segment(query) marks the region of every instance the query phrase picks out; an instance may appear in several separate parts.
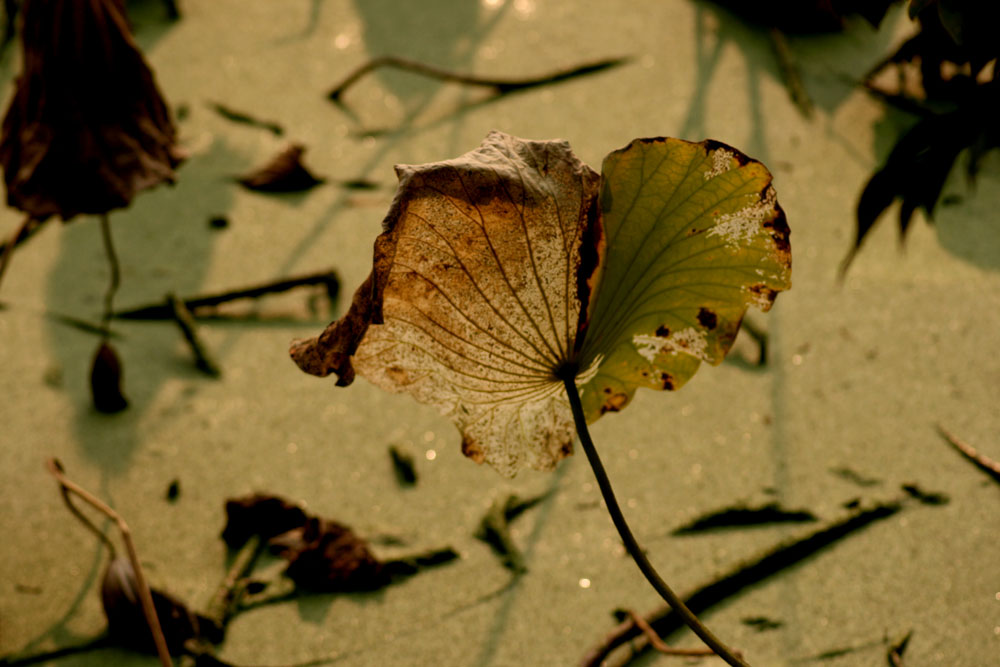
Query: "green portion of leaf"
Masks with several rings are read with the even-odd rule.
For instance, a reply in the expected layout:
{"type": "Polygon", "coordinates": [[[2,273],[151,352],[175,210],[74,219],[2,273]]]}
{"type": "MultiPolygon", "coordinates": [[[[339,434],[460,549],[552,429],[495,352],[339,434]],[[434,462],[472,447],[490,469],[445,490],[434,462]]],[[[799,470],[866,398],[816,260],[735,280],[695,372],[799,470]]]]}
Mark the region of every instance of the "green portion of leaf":
{"type": "Polygon", "coordinates": [[[734,340],[747,306],[768,310],[777,292],[789,288],[791,259],[787,225],[770,183],[772,177],[762,164],[721,143],[709,141],[698,143],[663,138],[637,140],[604,160],[600,197],[605,253],[589,309],[589,322],[579,354],[582,401],[589,422],[597,420],[604,412],[621,410],[639,388],[678,389],[695,373],[702,361],[719,364],[734,340]]]}

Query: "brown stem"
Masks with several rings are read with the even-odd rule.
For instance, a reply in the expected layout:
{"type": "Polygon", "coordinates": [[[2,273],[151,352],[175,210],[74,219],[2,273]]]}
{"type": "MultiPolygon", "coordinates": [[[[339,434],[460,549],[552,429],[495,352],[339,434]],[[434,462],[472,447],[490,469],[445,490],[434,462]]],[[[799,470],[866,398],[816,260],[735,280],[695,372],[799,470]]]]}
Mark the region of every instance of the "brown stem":
{"type": "MultiPolygon", "coordinates": [[[[297,287],[312,285],[324,285],[331,300],[335,300],[339,289],[339,278],[334,271],[325,271],[297,277],[283,279],[265,284],[232,290],[217,294],[196,296],[182,299],[184,306],[193,313],[198,309],[215,306],[231,301],[249,298],[256,298],[269,294],[284,292],[297,287]]],[[[122,319],[174,319],[173,309],[168,301],[158,303],[149,304],[113,313],[114,317],[122,319]]]]}
{"type": "MultiPolygon", "coordinates": [[[[120,283],[120,266],[113,242],[108,214],[104,213],[100,217],[101,235],[110,271],[110,280],[104,298],[104,308],[102,316],[102,328],[109,333],[109,326],[113,311],[113,300],[120,283]]],[[[110,334],[106,333],[105,338],[110,334]]]]}
{"type": "Polygon", "coordinates": [[[205,373],[213,377],[221,376],[221,371],[208,349],[199,336],[192,314],[182,301],[170,292],[166,297],[166,301],[170,305],[175,321],[189,345],[195,358],[195,365],[205,373]]]}
{"type": "Polygon", "coordinates": [[[660,638],[652,627],[643,617],[632,610],[628,610],[627,612],[632,621],[642,632],[651,646],[657,651],[665,655],[684,656],[704,656],[715,655],[711,649],[689,649],[675,648],[668,645],[660,638]]]}
{"type": "Polygon", "coordinates": [[[454,72],[397,56],[381,56],[368,61],[348,74],[328,95],[330,100],[339,101],[348,88],[367,73],[384,66],[392,67],[420,74],[440,80],[480,87],[492,88],[499,95],[551,83],[555,83],[578,76],[593,73],[622,64],[627,61],[627,58],[611,58],[555,71],[542,76],[518,79],[484,77],[454,72]]]}
{"type": "Polygon", "coordinates": [[[1000,480],[1000,463],[978,452],[975,448],[961,440],[947,430],[942,425],[938,425],[939,433],[956,449],[964,456],[978,467],[986,472],[999,482],[1000,480]]]}
{"type": "Polygon", "coordinates": [[[586,454],[605,502],[608,511],[626,549],[649,583],[700,639],[728,664],[734,667],[750,667],[741,657],[722,643],[695,615],[665,581],[660,576],[648,559],[632,533],[618,503],[604,468],[589,433],[583,411],[580,396],[575,383],[575,373],[568,373],[563,380],[568,396],[580,442],[586,454]]]}
{"type": "MultiPolygon", "coordinates": [[[[874,504],[853,510],[843,517],[799,537],[784,541],[743,562],[738,563],[722,576],[712,579],[684,596],[687,606],[699,612],[703,612],[782,571],[805,560],[819,551],[876,522],[894,515],[901,510],[906,499],[874,504]]],[[[613,630],[584,656],[580,667],[595,667],[605,664],[607,657],[618,647],[640,636],[641,632],[633,621],[627,620],[613,630]]],[[[645,619],[661,638],[685,626],[684,622],[674,610],[666,606],[644,615],[645,619]]]]}
{"type": "Polygon", "coordinates": [[[61,463],[56,458],[49,458],[46,463],[48,470],[56,479],[64,491],[72,492],[103,514],[116,522],[127,552],[129,560],[134,570],[140,599],[145,618],[152,634],[159,658],[163,667],[173,667],[163,632],[158,620],[151,593],[147,583],[127,524],[121,516],[110,507],[95,496],[65,476],[61,463]]]}

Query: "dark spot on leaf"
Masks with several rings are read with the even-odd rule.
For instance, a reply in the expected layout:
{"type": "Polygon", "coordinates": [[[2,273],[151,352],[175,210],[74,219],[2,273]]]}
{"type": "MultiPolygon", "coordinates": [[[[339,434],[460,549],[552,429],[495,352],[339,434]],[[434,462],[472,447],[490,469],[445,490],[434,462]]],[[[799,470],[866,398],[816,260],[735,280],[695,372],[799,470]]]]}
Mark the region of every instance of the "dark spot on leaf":
{"type": "Polygon", "coordinates": [[[409,373],[400,366],[394,365],[388,367],[385,371],[387,376],[399,385],[406,385],[410,383],[409,373]]]}
{"type": "Polygon", "coordinates": [[[777,296],[777,292],[766,285],[762,284],[749,285],[748,290],[752,293],[768,301],[773,302],[777,296]]]}
{"type": "Polygon", "coordinates": [[[711,156],[712,153],[717,150],[724,150],[730,153],[740,167],[744,166],[753,160],[740,151],[725,143],[710,139],[702,142],[704,148],[707,156],[711,156]]]}
{"type": "Polygon", "coordinates": [[[613,390],[609,387],[604,387],[603,392],[603,393],[607,394],[611,394],[613,390]]]}
{"type": "Polygon", "coordinates": [[[607,412],[616,412],[621,410],[628,401],[628,395],[624,393],[615,393],[607,398],[600,408],[601,415],[607,412]]]}
{"type": "Polygon", "coordinates": [[[697,319],[700,324],[707,329],[711,330],[717,327],[718,321],[717,315],[712,311],[704,307],[699,310],[697,315],[697,319]]]}
{"type": "Polygon", "coordinates": [[[675,386],[674,383],[674,379],[672,375],[666,372],[662,372],[660,377],[661,385],[664,390],[673,390],[675,386]]]}
{"type": "Polygon", "coordinates": [[[563,458],[567,457],[571,455],[573,451],[573,446],[571,440],[563,443],[560,447],[560,454],[563,458]]]}
{"type": "MultiPolygon", "coordinates": [[[[778,214],[772,219],[763,223],[763,228],[769,232],[779,255],[779,260],[784,266],[789,267],[791,266],[790,230],[785,213],[779,204],[775,203],[774,206],[778,214]]],[[[761,193],[762,201],[765,195],[766,189],[761,193]]]]}
{"type": "Polygon", "coordinates": [[[480,445],[469,437],[465,436],[462,441],[461,450],[464,455],[477,463],[482,463],[485,457],[484,453],[480,445]]]}
{"type": "Polygon", "coordinates": [[[665,338],[670,336],[670,329],[666,325],[662,325],[656,329],[655,335],[659,337],[663,337],[665,338]]]}

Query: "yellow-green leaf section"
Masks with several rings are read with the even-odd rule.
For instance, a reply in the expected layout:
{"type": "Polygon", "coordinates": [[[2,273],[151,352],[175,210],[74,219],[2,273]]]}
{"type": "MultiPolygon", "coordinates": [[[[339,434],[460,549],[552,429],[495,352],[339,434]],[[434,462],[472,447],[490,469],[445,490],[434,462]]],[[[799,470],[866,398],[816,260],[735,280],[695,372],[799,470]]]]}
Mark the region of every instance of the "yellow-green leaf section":
{"type": "Polygon", "coordinates": [[[695,143],[670,138],[640,139],[604,158],[600,198],[605,253],[589,306],[589,320],[579,354],[581,399],[589,423],[606,412],[621,410],[639,388],[678,389],[696,372],[701,362],[720,363],[731,346],[748,305],[768,310],[777,292],[790,288],[791,259],[788,228],[765,166],[734,149],[715,141],[695,143]]]}

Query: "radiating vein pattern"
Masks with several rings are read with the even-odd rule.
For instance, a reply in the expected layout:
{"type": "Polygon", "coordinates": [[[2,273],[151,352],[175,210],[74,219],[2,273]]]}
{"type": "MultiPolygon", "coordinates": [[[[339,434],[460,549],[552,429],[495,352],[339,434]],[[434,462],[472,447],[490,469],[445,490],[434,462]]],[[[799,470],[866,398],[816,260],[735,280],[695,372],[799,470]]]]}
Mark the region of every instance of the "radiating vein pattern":
{"type": "Polygon", "coordinates": [[[352,360],[358,373],[384,389],[408,392],[420,401],[435,405],[458,425],[463,435],[463,451],[476,461],[486,461],[507,475],[524,465],[547,470],[570,451],[573,434],[572,420],[560,382],[552,375],[574,348],[581,307],[577,291],[581,240],[597,195],[599,177],[574,156],[565,142],[528,142],[493,131],[478,149],[454,160],[425,165],[396,167],[401,184],[384,226],[393,251],[380,303],[384,323],[370,325],[352,360]]]}
{"type": "Polygon", "coordinates": [[[582,388],[582,400],[590,420],[625,407],[637,388],[676,389],[689,379],[702,361],[719,364],[732,344],[748,304],[767,310],[776,293],[790,286],[790,253],[788,230],[765,167],[739,152],[716,142],[693,143],[675,139],[639,140],[609,155],[603,164],[601,194],[602,223],[608,244],[599,283],[590,307],[590,320],[580,360],[584,366],[599,355],[605,355],[593,379],[582,388]]]}

